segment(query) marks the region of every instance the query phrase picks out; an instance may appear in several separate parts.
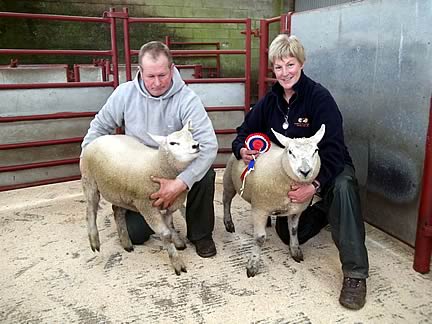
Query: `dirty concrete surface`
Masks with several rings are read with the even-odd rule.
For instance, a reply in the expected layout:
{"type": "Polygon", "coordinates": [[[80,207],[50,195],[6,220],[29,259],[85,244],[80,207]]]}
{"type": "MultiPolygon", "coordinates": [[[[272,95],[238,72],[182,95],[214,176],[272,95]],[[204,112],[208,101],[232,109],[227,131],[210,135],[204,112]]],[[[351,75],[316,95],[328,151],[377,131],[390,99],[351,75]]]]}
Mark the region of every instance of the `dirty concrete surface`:
{"type": "MultiPolygon", "coordinates": [[[[63,183],[0,193],[0,234],[1,238],[0,259],[0,323],[432,323],[432,274],[421,275],[412,269],[413,249],[399,242],[373,227],[367,226],[367,245],[370,261],[367,302],[362,311],[345,310],[338,302],[342,279],[337,250],[332,241],[329,229],[324,229],[315,237],[303,245],[304,262],[298,263],[291,259],[288,248],[277,236],[273,227],[267,230],[268,238],[263,249],[260,273],[253,278],[247,278],[245,266],[253,241],[249,205],[237,196],[233,201],[232,211],[237,233],[232,234],[225,231],[223,223],[221,171],[218,171],[215,200],[216,220],[214,236],[218,251],[217,257],[206,259],[198,257],[189,241],[186,250],[180,252],[187,266],[187,273],[176,276],[158,237],[153,237],[144,245],[135,247],[134,252],[128,253],[121,248],[109,204],[102,200],[98,218],[101,243],[101,253],[92,253],[88,242],[85,218],[85,206],[79,181],[63,183]]],[[[185,236],[184,220],[177,213],[175,223],[178,230],[185,236]]]]}

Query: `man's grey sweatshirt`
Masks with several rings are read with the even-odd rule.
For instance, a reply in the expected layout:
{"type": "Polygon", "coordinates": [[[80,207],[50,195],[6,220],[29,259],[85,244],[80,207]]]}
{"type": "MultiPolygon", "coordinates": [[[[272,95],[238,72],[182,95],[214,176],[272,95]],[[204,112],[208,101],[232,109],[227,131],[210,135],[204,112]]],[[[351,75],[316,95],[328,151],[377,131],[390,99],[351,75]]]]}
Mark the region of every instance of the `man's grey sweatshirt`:
{"type": "Polygon", "coordinates": [[[193,137],[200,145],[200,155],[178,176],[190,189],[195,182],[202,179],[216,158],[218,147],[216,136],[211,122],[199,97],[185,84],[176,68],[174,68],[172,85],[166,93],[159,97],[152,97],[145,88],[138,72],[134,80],[119,85],[108,99],[106,103],[91,122],[90,127],[82,143],[82,149],[98,137],[103,135],[112,134],[117,127],[123,127],[126,135],[133,136],[148,146],[157,148],[158,144],[152,140],[148,133],[165,136],[182,128],[188,120],[192,121],[193,137]]]}

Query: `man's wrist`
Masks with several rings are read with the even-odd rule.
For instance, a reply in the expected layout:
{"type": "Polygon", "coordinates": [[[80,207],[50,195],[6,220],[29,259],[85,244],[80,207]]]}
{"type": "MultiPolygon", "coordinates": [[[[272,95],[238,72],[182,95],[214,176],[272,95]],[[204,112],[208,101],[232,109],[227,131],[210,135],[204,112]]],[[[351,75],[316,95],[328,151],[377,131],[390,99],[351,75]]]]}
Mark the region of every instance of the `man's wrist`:
{"type": "Polygon", "coordinates": [[[184,191],[185,191],[189,189],[187,185],[182,179],[178,178],[175,180],[178,180],[180,190],[181,188],[183,192],[184,191]]]}

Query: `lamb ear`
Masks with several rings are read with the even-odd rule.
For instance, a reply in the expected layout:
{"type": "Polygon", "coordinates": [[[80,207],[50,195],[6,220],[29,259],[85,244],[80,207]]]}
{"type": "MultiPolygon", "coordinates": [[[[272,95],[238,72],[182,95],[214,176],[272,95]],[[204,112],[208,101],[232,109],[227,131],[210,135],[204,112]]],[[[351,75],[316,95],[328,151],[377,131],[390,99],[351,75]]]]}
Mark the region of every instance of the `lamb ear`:
{"type": "Polygon", "coordinates": [[[279,142],[285,147],[287,147],[289,143],[290,138],[287,137],[277,132],[272,128],[271,129],[272,131],[276,137],[279,142]]]}
{"type": "Polygon", "coordinates": [[[188,120],[185,124],[182,129],[183,131],[188,130],[190,132],[192,132],[193,128],[192,127],[192,120],[188,120]]]}
{"type": "Polygon", "coordinates": [[[314,142],[319,143],[322,139],[325,133],[325,124],[322,124],[320,128],[315,134],[315,135],[312,136],[313,141],[316,141],[314,142]]]}
{"type": "Polygon", "coordinates": [[[167,137],[165,136],[155,135],[148,133],[148,134],[154,141],[160,145],[161,145],[165,142],[167,137]]]}

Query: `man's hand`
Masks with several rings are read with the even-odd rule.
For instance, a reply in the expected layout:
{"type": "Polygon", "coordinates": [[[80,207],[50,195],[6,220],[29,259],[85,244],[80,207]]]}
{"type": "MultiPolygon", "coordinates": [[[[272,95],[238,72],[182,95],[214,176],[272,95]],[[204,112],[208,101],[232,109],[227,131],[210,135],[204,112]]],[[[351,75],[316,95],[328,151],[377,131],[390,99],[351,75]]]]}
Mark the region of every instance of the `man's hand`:
{"type": "Polygon", "coordinates": [[[311,184],[295,184],[291,186],[291,191],[288,192],[288,196],[291,200],[292,202],[297,203],[303,203],[311,200],[314,195],[316,191],[315,187],[311,184]]]}
{"type": "Polygon", "coordinates": [[[240,150],[240,154],[242,158],[242,159],[247,166],[249,163],[254,157],[254,155],[256,159],[259,154],[259,151],[255,150],[249,150],[246,148],[241,148],[240,150]]]}
{"type": "Polygon", "coordinates": [[[161,209],[166,209],[170,207],[179,195],[183,192],[187,190],[187,186],[182,180],[178,179],[169,179],[154,177],[152,175],[151,179],[152,181],[160,184],[160,190],[150,195],[150,199],[154,200],[152,205],[161,209]]]}

